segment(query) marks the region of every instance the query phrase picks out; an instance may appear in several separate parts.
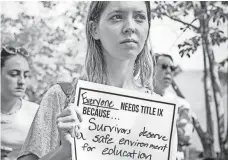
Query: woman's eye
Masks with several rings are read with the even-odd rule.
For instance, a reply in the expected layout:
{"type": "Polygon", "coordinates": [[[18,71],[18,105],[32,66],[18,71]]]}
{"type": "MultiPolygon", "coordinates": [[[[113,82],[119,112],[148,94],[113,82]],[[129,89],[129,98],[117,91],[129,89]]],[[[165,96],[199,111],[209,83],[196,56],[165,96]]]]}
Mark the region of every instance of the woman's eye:
{"type": "Polygon", "coordinates": [[[146,20],[146,16],[143,14],[137,14],[135,17],[136,20],[141,22],[142,21],[146,20]]]}
{"type": "Polygon", "coordinates": [[[11,74],[12,77],[16,77],[18,75],[16,74],[11,74]]]}
{"type": "Polygon", "coordinates": [[[30,74],[28,73],[24,75],[24,78],[30,78],[30,74]]]}
{"type": "Polygon", "coordinates": [[[121,20],[122,18],[122,16],[120,15],[115,15],[110,18],[112,20],[121,20]]]}
{"type": "Polygon", "coordinates": [[[18,75],[18,72],[14,71],[12,72],[10,72],[10,76],[15,77],[18,75]]]}

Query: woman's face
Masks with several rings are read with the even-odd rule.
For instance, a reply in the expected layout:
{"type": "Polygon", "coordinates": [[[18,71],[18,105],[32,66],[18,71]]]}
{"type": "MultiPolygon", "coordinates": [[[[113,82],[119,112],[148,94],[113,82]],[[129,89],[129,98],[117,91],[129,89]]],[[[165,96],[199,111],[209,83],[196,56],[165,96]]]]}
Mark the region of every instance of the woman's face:
{"type": "Polygon", "coordinates": [[[1,96],[3,96],[7,98],[14,97],[22,97],[24,94],[27,87],[29,76],[29,65],[27,60],[23,57],[19,55],[15,55],[17,56],[10,57],[7,61],[6,59],[4,66],[2,67],[1,78],[1,96]]]}
{"type": "Polygon", "coordinates": [[[131,2],[113,1],[108,4],[101,16],[99,23],[96,28],[96,39],[100,39],[103,49],[103,53],[109,55],[114,58],[122,60],[125,60],[133,58],[134,59],[142,50],[146,41],[149,27],[148,21],[147,10],[145,2],[131,2]]]}
{"type": "Polygon", "coordinates": [[[173,61],[169,58],[164,56],[160,56],[157,61],[156,68],[155,81],[156,79],[156,85],[160,85],[161,88],[168,88],[172,81],[173,77],[173,71],[170,69],[175,67],[174,66],[173,61]]]}

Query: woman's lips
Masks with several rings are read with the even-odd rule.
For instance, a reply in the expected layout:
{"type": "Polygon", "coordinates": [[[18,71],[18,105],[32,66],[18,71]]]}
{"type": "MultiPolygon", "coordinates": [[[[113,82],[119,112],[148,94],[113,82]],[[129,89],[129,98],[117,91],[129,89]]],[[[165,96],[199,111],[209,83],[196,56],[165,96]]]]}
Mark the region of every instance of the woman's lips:
{"type": "Polygon", "coordinates": [[[121,44],[128,43],[133,43],[137,44],[138,42],[136,40],[132,39],[127,39],[122,41],[121,40],[121,44]]]}
{"type": "Polygon", "coordinates": [[[171,78],[169,77],[165,77],[164,80],[171,81],[171,78]]]}
{"type": "Polygon", "coordinates": [[[24,88],[16,88],[16,91],[20,92],[24,92],[24,88]]]}
{"type": "Polygon", "coordinates": [[[133,48],[137,47],[137,44],[138,42],[132,39],[127,39],[123,41],[119,44],[121,44],[128,48],[133,48]]]}

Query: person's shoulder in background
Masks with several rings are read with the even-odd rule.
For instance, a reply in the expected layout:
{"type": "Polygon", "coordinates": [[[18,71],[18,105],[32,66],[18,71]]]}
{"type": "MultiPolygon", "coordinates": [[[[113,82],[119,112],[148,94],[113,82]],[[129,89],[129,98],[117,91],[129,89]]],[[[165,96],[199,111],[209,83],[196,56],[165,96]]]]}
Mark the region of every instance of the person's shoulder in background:
{"type": "Polygon", "coordinates": [[[191,107],[190,104],[187,100],[182,98],[178,96],[177,95],[177,100],[178,102],[180,107],[184,107],[185,109],[189,109],[190,111],[191,107]]]}
{"type": "Polygon", "coordinates": [[[178,108],[183,108],[191,110],[189,109],[191,109],[190,104],[186,99],[182,98],[175,94],[170,92],[166,91],[164,96],[165,98],[170,100],[175,101],[176,104],[178,108]]]}

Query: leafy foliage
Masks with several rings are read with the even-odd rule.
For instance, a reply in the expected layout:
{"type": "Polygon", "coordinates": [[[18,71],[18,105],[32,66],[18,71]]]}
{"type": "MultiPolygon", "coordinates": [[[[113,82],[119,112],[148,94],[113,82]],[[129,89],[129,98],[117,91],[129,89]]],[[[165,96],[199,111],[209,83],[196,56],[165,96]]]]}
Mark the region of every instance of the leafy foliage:
{"type": "Polygon", "coordinates": [[[178,45],[180,57],[186,56],[190,57],[197,49],[202,43],[202,39],[199,34],[201,30],[199,21],[201,16],[205,16],[205,13],[207,13],[207,22],[209,25],[209,30],[207,30],[208,34],[209,34],[210,40],[209,44],[216,45],[227,42],[228,38],[220,26],[228,21],[228,12],[227,8],[228,2],[218,2],[214,1],[206,2],[206,11],[200,7],[200,2],[187,1],[183,2],[159,2],[155,1],[153,6],[152,13],[152,18],[160,18],[167,17],[174,21],[178,22],[184,26],[179,29],[183,32],[188,30],[192,30],[196,32],[196,36],[186,40],[182,43],[178,45]],[[190,19],[192,21],[186,21],[186,19],[190,19]]]}
{"type": "Polygon", "coordinates": [[[190,58],[190,53],[193,54],[197,49],[200,45],[200,40],[202,39],[198,36],[195,36],[187,40],[185,40],[182,44],[178,44],[178,48],[180,49],[179,53],[181,56],[182,58],[185,54],[186,55],[190,58]]]}
{"type": "Polygon", "coordinates": [[[46,1],[44,2],[2,2],[1,26],[1,44],[6,44],[16,46],[22,46],[26,48],[31,55],[31,63],[32,77],[31,84],[28,91],[30,98],[34,101],[39,102],[42,96],[50,86],[54,84],[58,81],[69,81],[80,73],[82,69],[83,59],[81,55],[85,53],[85,32],[84,30],[85,20],[88,2],[50,2],[46,1]],[[14,8],[9,6],[14,5],[14,8]],[[16,8],[19,10],[12,10],[16,8]]]}
{"type": "MultiPolygon", "coordinates": [[[[23,46],[31,53],[31,62],[32,76],[31,85],[28,91],[32,100],[39,102],[41,97],[47,89],[58,81],[69,81],[81,72],[84,59],[85,49],[85,19],[89,2],[80,1],[64,2],[43,1],[35,2],[19,2],[1,2],[2,7],[1,22],[1,44],[9,44],[15,46],[23,46]]],[[[199,35],[199,29],[198,20],[201,13],[200,11],[198,2],[194,2],[190,1],[186,2],[156,2],[156,0],[152,6],[152,18],[160,18],[167,17],[175,21],[182,23],[183,27],[179,28],[184,32],[188,30],[192,30],[196,32],[196,36],[189,39],[178,45],[180,50],[179,52],[182,57],[186,55],[188,57],[195,52],[201,43],[201,38],[199,35]],[[191,21],[185,22],[186,17],[190,17],[191,21]]],[[[227,42],[227,37],[219,27],[222,23],[227,22],[227,2],[207,2],[208,13],[210,18],[210,28],[209,32],[211,41],[210,43],[214,45],[218,45],[221,43],[227,42]]]]}

